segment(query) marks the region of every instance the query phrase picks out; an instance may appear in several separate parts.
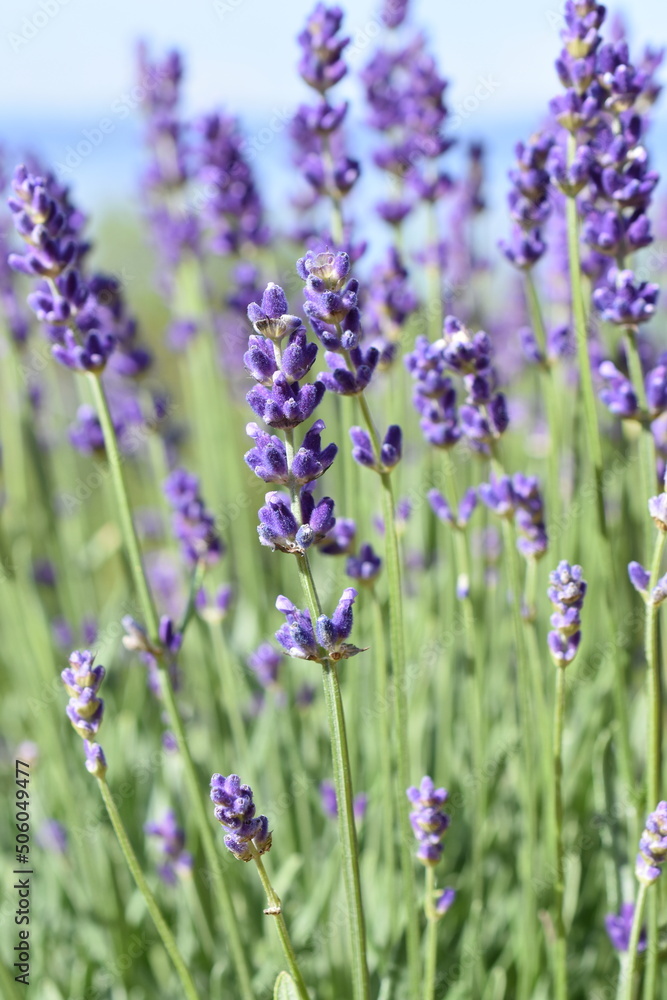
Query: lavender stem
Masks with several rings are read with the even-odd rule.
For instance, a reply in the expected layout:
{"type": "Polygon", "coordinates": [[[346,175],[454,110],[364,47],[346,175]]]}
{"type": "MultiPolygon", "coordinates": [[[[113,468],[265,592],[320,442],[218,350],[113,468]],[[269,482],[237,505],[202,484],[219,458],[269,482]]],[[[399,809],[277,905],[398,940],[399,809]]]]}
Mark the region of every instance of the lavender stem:
{"type": "Polygon", "coordinates": [[[179,951],[173,935],[164,918],[145,878],[130,842],[110,790],[104,777],[97,779],[105,806],[126,862],[137,887],[143,896],[152,919],[181,982],[185,997],[189,1000],[198,1000],[197,992],[187,967],[179,951]]]}
{"type": "MultiPolygon", "coordinates": [[[[359,854],[353,808],[352,782],[344,713],[336,662],[328,659],[322,661],[322,674],[331,745],[335,789],[338,805],[338,823],[343,865],[343,876],[347,903],[352,960],[353,986],[355,1000],[369,1000],[370,988],[366,952],[366,936],[359,868],[359,854]]],[[[305,600],[314,624],[322,612],[311,570],[308,554],[295,556],[305,600]]],[[[284,432],[288,470],[292,468],[294,457],[294,429],[288,429],[284,432]]],[[[289,486],[293,513],[300,518],[299,501],[295,485],[292,479],[289,486]]]]}
{"type": "MultiPolygon", "coordinates": [[[[196,815],[208,867],[214,881],[215,891],[222,913],[224,930],[244,1000],[252,1000],[253,996],[250,979],[231,896],[221,873],[212,834],[200,790],[200,784],[186,739],[165,659],[160,656],[159,661],[163,697],[170,724],[182,757],[189,794],[196,815]]],[[[121,456],[103,385],[99,377],[92,373],[87,375],[91,384],[96,407],[101,424],[115,492],[121,529],[134,581],[150,639],[154,642],[158,641],[158,624],[156,610],[144,571],[140,550],[123,475],[121,456]]]]}
{"type": "Polygon", "coordinates": [[[568,993],[567,982],[567,940],[563,913],[564,883],[563,816],[562,781],[562,751],[565,697],[565,666],[558,665],[556,669],[556,686],[553,733],[553,806],[554,810],[555,856],[554,861],[556,877],[555,884],[555,927],[556,931],[555,960],[556,1000],[567,1000],[568,993]]]}
{"type": "MultiPolygon", "coordinates": [[[[410,851],[412,833],[407,813],[401,808],[405,788],[410,785],[410,769],[408,735],[407,681],[405,671],[405,653],[401,566],[391,474],[383,471],[380,475],[382,491],[386,546],[386,559],[389,589],[390,642],[394,687],[395,735],[397,747],[396,795],[398,813],[401,820],[401,866],[403,877],[404,903],[407,914],[407,944],[409,972],[412,994],[417,995],[421,976],[418,925],[418,907],[412,857],[410,851]]],[[[380,442],[365,395],[361,393],[357,397],[372,443],[376,459],[380,456],[380,442]]]]}
{"type": "Polygon", "coordinates": [[[309,1000],[309,996],[305,982],[301,973],[282,910],[281,901],[272,885],[259,852],[253,842],[249,841],[248,847],[257,868],[267,899],[267,909],[265,913],[275,918],[278,934],[291,975],[297,987],[301,1000],[309,1000]]]}
{"type": "MultiPolygon", "coordinates": [[[[646,605],[645,632],[645,653],[647,665],[647,689],[648,717],[646,753],[647,780],[646,789],[648,805],[660,800],[661,776],[661,754],[662,750],[661,731],[662,705],[660,667],[657,645],[658,606],[650,597],[646,605]]],[[[654,894],[648,905],[648,933],[644,996],[649,1000],[656,995],[658,952],[658,896],[654,894]]],[[[655,542],[648,593],[651,594],[658,580],[667,534],[659,529],[655,542]]]]}

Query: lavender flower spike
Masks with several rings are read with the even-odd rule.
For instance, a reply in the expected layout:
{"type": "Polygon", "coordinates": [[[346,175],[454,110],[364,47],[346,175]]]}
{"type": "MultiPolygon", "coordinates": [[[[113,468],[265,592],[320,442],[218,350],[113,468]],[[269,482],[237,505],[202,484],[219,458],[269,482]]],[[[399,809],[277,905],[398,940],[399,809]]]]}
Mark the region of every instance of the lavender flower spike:
{"type": "Polygon", "coordinates": [[[653,812],[647,817],[646,826],[639,841],[639,854],[637,855],[635,873],[640,882],[650,885],[656,881],[662,872],[662,865],[667,857],[667,801],[661,801],[653,812]]]}
{"type": "Polygon", "coordinates": [[[94,655],[87,650],[73,651],[69,658],[70,666],[62,671],[61,678],[70,696],[67,712],[71,724],[84,741],[84,747],[86,758],[86,767],[93,776],[102,778],[106,771],[106,762],[103,751],[96,743],[97,734],[103,718],[104,702],[98,696],[98,691],[106,672],[102,665],[94,666],[94,655]]]}
{"type": "Polygon", "coordinates": [[[271,848],[272,837],[266,816],[257,816],[251,787],[243,784],[237,775],[224,776],[215,772],[211,779],[211,798],[215,805],[214,815],[226,832],[224,839],[225,846],[241,861],[250,861],[253,856],[253,848],[260,855],[266,853],[271,848]]]}
{"type": "Polygon", "coordinates": [[[550,574],[551,586],[548,591],[549,598],[554,606],[554,612],[551,617],[552,630],[548,635],[548,643],[553,660],[558,667],[566,667],[574,658],[579,646],[581,635],[580,629],[581,621],[580,614],[588,584],[582,579],[582,570],[580,566],[571,566],[565,561],[561,561],[557,569],[550,574]]]}
{"type": "Polygon", "coordinates": [[[410,821],[419,845],[416,856],[426,867],[433,867],[439,862],[443,851],[442,841],[450,823],[450,818],[444,811],[444,806],[448,799],[448,792],[443,788],[436,789],[431,778],[426,775],[422,780],[419,787],[410,787],[406,793],[408,798],[415,808],[410,815],[410,821]]]}

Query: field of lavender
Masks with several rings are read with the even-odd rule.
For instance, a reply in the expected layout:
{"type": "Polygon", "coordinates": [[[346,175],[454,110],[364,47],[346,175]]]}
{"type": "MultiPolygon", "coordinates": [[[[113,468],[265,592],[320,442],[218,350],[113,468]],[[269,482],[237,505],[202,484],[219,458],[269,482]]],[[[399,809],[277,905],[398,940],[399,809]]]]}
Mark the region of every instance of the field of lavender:
{"type": "Polygon", "coordinates": [[[667,596],[667,363],[658,288],[667,258],[667,209],[649,153],[662,50],[632,51],[622,21],[593,0],[566,0],[552,98],[532,136],[519,137],[507,187],[507,240],[488,240],[484,136],[456,153],[443,67],[405,0],[383,0],[380,32],[361,74],[373,163],[355,160],[347,104],[336,89],[349,72],[344,12],[319,2],[301,28],[299,73],[311,95],[289,123],[294,165],[290,218],[264,202],[242,125],[230,109],[190,119],[183,113],[183,56],[139,46],[135,90],[146,136],[140,219],[111,219],[93,247],[75,188],[27,150],[22,164],[2,162],[0,224],[0,554],[2,855],[0,994],[7,1000],[309,1000],[656,1000],[667,996],[667,804],[663,797],[667,632],[658,609],[667,596]],[[386,175],[363,211],[349,195],[368,169],[386,175]]]}

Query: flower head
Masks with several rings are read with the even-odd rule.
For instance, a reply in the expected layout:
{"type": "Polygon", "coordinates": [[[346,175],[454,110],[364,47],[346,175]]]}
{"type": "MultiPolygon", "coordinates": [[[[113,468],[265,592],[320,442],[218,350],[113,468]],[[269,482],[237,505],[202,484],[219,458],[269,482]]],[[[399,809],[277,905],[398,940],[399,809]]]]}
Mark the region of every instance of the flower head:
{"type": "Polygon", "coordinates": [[[443,839],[451,818],[443,811],[448,798],[448,792],[443,788],[436,789],[431,778],[425,775],[419,787],[410,787],[406,793],[414,808],[410,815],[411,824],[419,845],[416,857],[425,865],[431,867],[438,863],[443,853],[443,839]]]}
{"type": "Polygon", "coordinates": [[[211,799],[215,804],[214,815],[226,832],[224,839],[225,846],[241,861],[250,861],[254,853],[264,854],[271,848],[272,836],[268,828],[268,820],[264,815],[257,816],[251,787],[243,783],[238,776],[233,774],[227,777],[217,773],[211,777],[211,799]]]}
{"type": "Polygon", "coordinates": [[[640,839],[635,871],[638,879],[642,882],[649,885],[655,882],[661,874],[662,865],[667,857],[667,802],[661,801],[647,819],[645,828],[640,839]]]}
{"type": "Polygon", "coordinates": [[[554,607],[554,612],[551,617],[552,630],[548,636],[549,649],[555,664],[564,668],[575,658],[580,642],[581,611],[588,584],[583,579],[583,572],[580,566],[571,566],[565,561],[561,561],[556,570],[550,574],[551,585],[548,590],[548,596],[554,607]]]}
{"type": "Polygon", "coordinates": [[[86,759],[86,767],[90,773],[102,779],[106,771],[106,762],[102,748],[95,742],[103,718],[104,702],[97,694],[105,675],[104,666],[94,664],[94,654],[86,650],[76,650],[69,656],[69,667],[62,671],[61,678],[70,696],[67,708],[67,714],[73,727],[83,739],[86,759]]]}

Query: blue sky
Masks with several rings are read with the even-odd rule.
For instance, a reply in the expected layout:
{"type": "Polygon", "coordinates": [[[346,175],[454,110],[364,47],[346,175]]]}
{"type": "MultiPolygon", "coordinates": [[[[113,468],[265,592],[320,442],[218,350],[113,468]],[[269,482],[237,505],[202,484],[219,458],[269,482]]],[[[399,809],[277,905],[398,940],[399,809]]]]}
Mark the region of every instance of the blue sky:
{"type": "MultiPolygon", "coordinates": [[[[67,112],[77,116],[101,111],[124,93],[132,74],[132,45],[139,36],[148,36],[158,46],[178,44],[185,51],[189,65],[188,101],[193,108],[223,102],[243,110],[260,111],[272,102],[293,104],[304,91],[293,70],[297,49],[294,38],[314,0],[190,0],[173,3],[155,0],[10,0],[1,5],[0,24],[3,72],[0,79],[0,106],[7,113],[67,112]]],[[[499,85],[493,103],[494,114],[507,115],[526,110],[538,111],[554,88],[553,59],[557,51],[560,4],[555,0],[471,0],[465,1],[414,0],[413,21],[429,30],[444,71],[451,79],[454,102],[473,92],[481,77],[493,78],[499,85]]],[[[378,4],[373,0],[357,0],[347,8],[346,29],[353,39],[349,57],[354,64],[361,65],[376,42],[378,4]]],[[[667,11],[663,0],[636,0],[625,4],[634,42],[641,44],[650,39],[659,44],[667,39],[667,11]]]]}
{"type": "MultiPolygon", "coordinates": [[[[243,115],[250,136],[258,135],[277,117],[283,121],[308,93],[295,70],[298,52],[295,38],[315,0],[190,0],[172,3],[160,0],[6,0],[0,6],[0,45],[3,71],[0,75],[0,140],[17,149],[30,145],[52,159],[59,159],[103,118],[111,117],[114,131],[76,173],[85,197],[104,193],[112,200],[125,192],[138,156],[136,116],[121,117],[117,109],[124,103],[132,105],[133,55],[137,38],[148,37],[156,53],[175,44],[182,49],[187,63],[186,112],[200,112],[219,105],[243,115]]],[[[463,139],[487,135],[500,146],[504,168],[513,142],[538,124],[549,98],[558,87],[552,64],[559,47],[560,8],[559,0],[414,0],[411,22],[427,30],[443,73],[451,80],[449,98],[463,139]]],[[[377,43],[379,32],[377,0],[357,0],[347,5],[346,30],[353,38],[347,55],[352,68],[361,68],[377,43]]],[[[657,46],[667,40],[666,0],[635,0],[625,5],[634,49],[650,40],[657,46]]],[[[336,92],[355,99],[358,95],[352,74],[336,92]]],[[[258,157],[265,169],[274,155],[258,157]]],[[[356,103],[356,117],[361,120],[364,110],[356,103]]]]}

